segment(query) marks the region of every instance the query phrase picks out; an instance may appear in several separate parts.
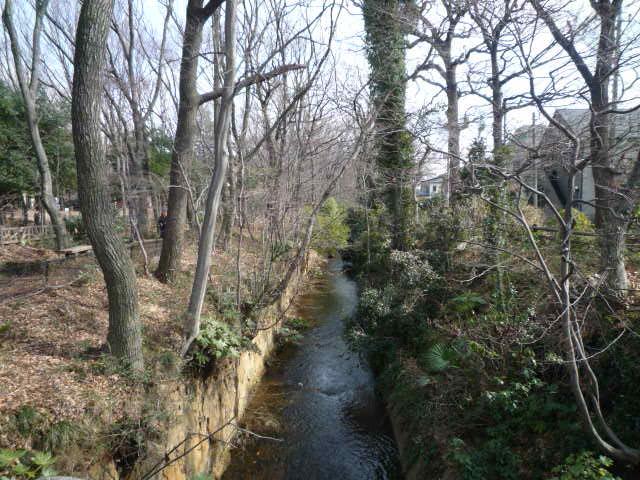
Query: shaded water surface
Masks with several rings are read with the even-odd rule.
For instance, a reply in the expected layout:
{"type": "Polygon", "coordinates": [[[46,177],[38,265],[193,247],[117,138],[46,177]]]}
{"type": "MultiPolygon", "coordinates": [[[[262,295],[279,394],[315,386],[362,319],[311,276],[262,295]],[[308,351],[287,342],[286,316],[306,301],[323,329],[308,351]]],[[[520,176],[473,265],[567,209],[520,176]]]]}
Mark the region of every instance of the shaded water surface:
{"type": "Polygon", "coordinates": [[[351,351],[344,338],[344,320],[353,313],[357,303],[357,291],[355,283],[342,272],[342,261],[336,260],[331,262],[324,278],[301,299],[297,315],[310,321],[312,326],[306,331],[299,345],[286,347],[273,360],[265,377],[248,406],[245,422],[246,428],[256,433],[281,440],[258,438],[248,434],[243,435],[237,448],[233,449],[231,463],[223,478],[227,480],[257,479],[354,480],[400,478],[396,449],[384,408],[374,392],[374,379],[366,362],[355,352],[351,351]]]}

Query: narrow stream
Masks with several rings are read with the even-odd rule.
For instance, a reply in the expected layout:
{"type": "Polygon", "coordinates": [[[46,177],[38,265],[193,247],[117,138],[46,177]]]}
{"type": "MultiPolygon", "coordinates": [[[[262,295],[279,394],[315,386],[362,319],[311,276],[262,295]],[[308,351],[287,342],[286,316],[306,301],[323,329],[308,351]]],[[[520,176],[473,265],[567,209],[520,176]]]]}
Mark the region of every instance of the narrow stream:
{"type": "Polygon", "coordinates": [[[400,479],[396,448],[384,408],[374,391],[374,379],[368,364],[355,352],[351,351],[344,338],[344,319],[352,315],[357,305],[358,295],[356,284],[343,273],[341,260],[333,260],[322,280],[301,299],[297,315],[310,321],[312,326],[306,331],[299,345],[286,347],[275,356],[266,375],[249,404],[244,424],[248,430],[273,439],[244,435],[239,447],[233,450],[231,463],[223,478],[227,480],[259,479],[318,480],[400,479]]]}

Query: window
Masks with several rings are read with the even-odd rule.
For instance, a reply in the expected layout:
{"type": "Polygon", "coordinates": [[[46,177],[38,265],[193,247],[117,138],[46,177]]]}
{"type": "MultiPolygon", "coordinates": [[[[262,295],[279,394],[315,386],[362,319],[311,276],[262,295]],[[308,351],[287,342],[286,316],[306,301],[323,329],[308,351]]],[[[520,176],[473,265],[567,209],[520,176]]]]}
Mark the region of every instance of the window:
{"type": "Polygon", "coordinates": [[[437,184],[433,184],[432,187],[432,193],[436,193],[438,190],[438,186],[437,184]]]}

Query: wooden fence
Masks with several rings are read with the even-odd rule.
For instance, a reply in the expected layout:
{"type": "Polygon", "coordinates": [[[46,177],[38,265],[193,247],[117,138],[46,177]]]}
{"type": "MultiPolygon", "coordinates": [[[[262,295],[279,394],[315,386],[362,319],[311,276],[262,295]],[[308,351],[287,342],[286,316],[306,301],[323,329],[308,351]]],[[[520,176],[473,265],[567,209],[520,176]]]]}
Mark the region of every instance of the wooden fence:
{"type": "Polygon", "coordinates": [[[5,244],[13,244],[36,239],[40,239],[46,237],[53,236],[54,233],[52,225],[28,225],[30,226],[16,227],[0,227],[0,245],[5,244]]]}

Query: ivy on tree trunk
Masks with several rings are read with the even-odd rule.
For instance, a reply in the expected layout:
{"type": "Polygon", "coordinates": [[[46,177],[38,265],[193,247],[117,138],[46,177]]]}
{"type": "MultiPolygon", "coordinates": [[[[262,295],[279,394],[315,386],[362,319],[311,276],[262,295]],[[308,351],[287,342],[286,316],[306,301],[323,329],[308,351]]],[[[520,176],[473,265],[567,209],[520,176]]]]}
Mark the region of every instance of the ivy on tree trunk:
{"type": "Polygon", "coordinates": [[[401,3],[397,0],[364,0],[363,11],[366,33],[367,53],[371,71],[370,76],[371,96],[377,114],[376,123],[376,164],[378,172],[376,183],[376,196],[381,197],[386,207],[393,249],[406,249],[413,217],[412,212],[413,193],[411,189],[412,162],[411,149],[411,139],[406,127],[405,103],[406,91],[406,75],[405,62],[406,50],[400,15],[401,3]]]}

